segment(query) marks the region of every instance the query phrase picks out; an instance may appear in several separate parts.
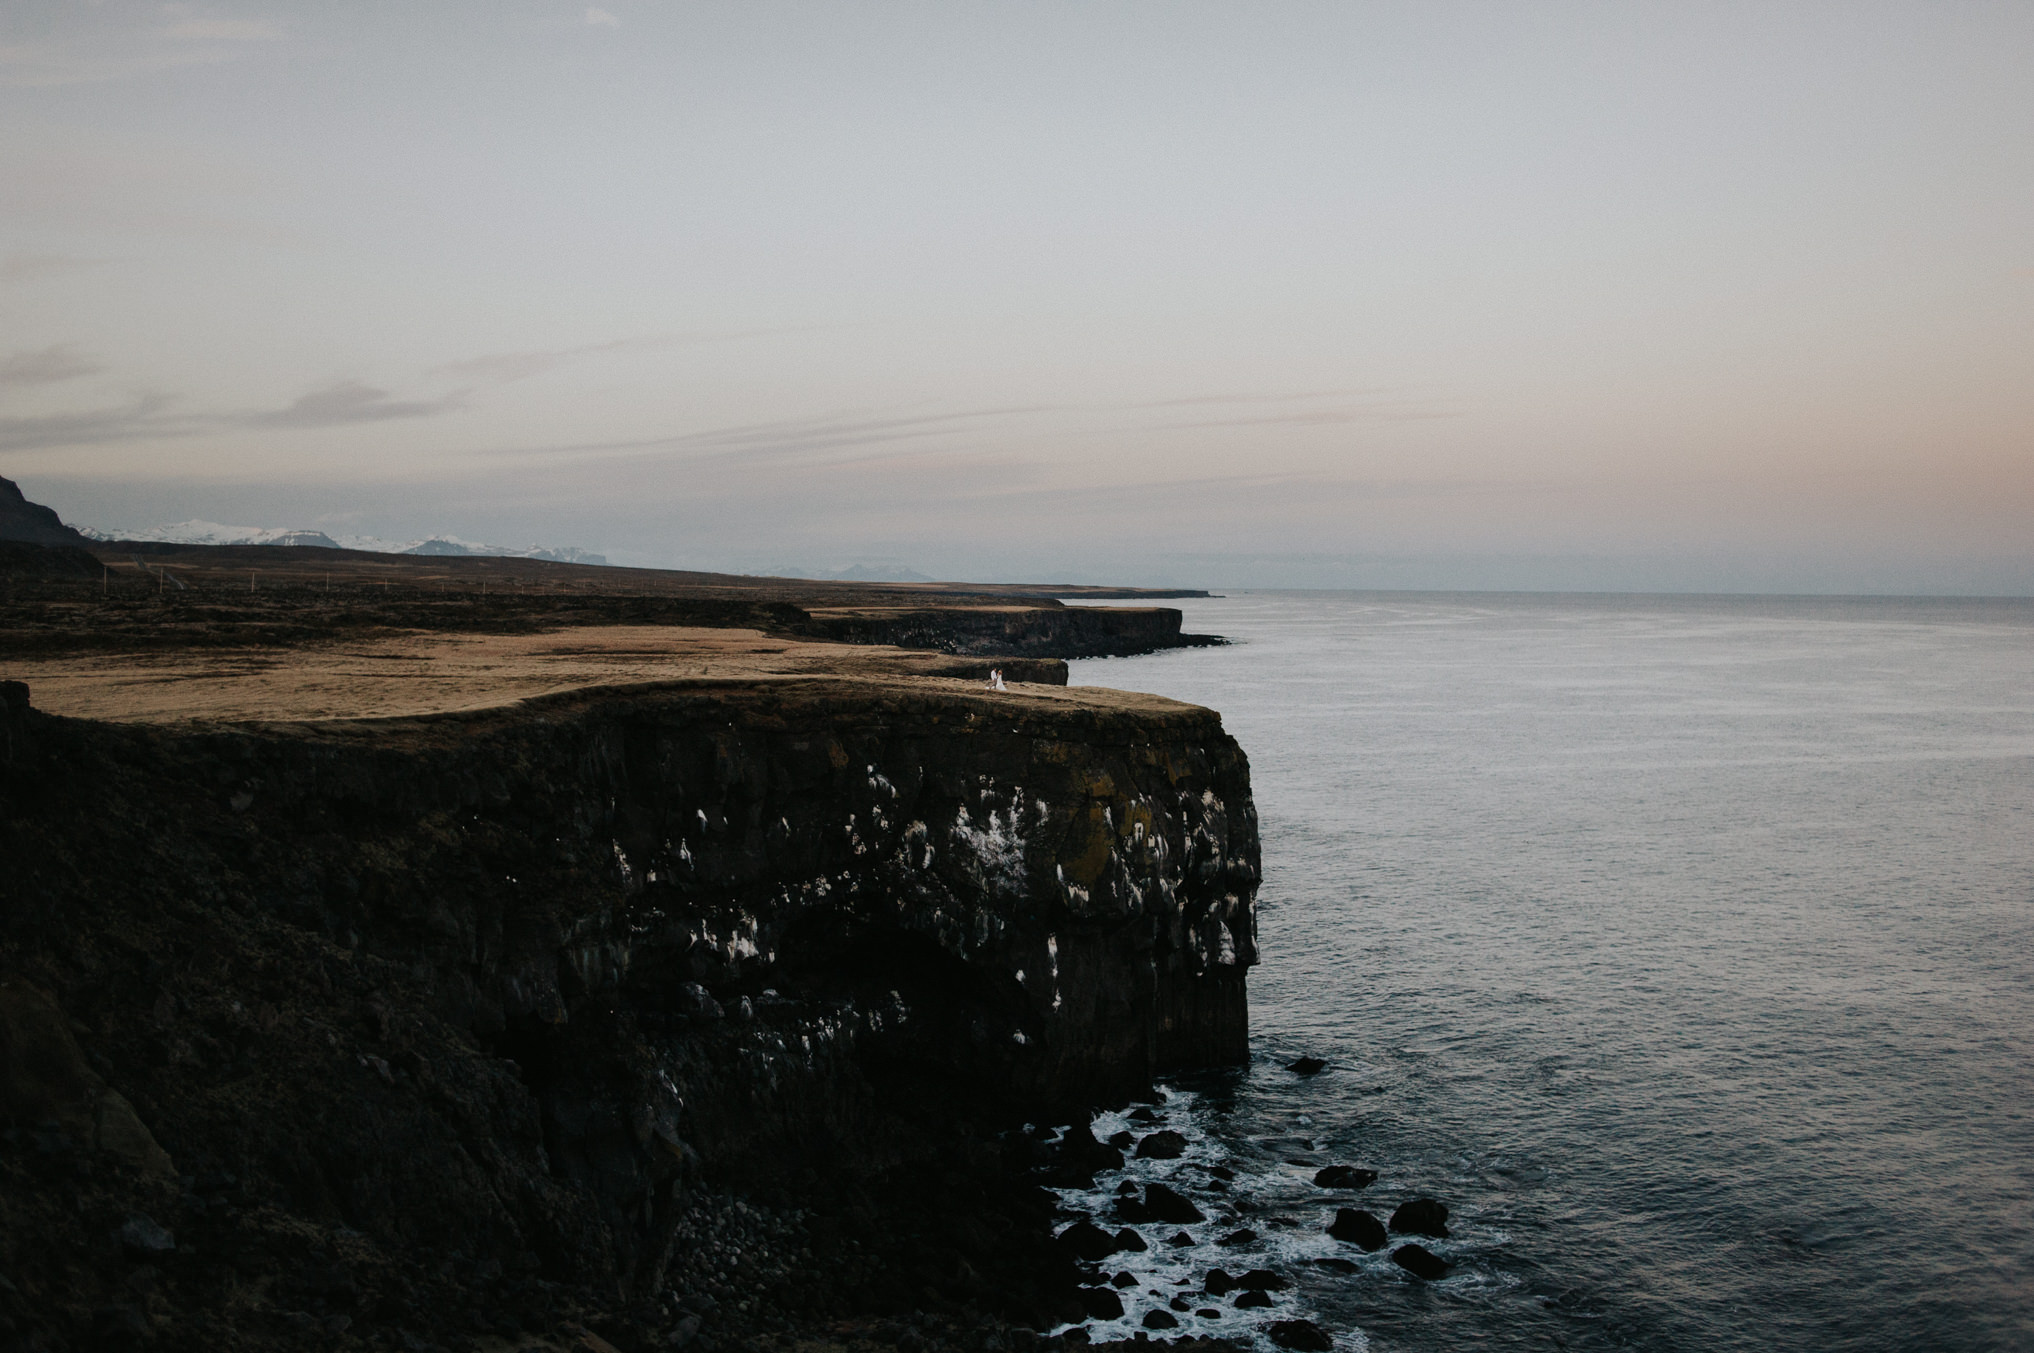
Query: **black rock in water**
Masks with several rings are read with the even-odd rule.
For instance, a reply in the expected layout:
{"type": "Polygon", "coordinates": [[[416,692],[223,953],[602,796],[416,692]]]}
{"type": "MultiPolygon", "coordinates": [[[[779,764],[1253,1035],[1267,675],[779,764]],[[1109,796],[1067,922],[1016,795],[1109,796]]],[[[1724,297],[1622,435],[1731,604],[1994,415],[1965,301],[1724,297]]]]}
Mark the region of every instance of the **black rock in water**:
{"type": "Polygon", "coordinates": [[[1235,1248],[1249,1245],[1257,1239],[1257,1232],[1248,1228],[1243,1228],[1222,1237],[1215,1242],[1219,1246],[1227,1248],[1235,1248]]]}
{"type": "Polygon", "coordinates": [[[1233,1303],[1236,1309],[1258,1309],[1271,1307],[1274,1303],[1268,1292],[1260,1289],[1245,1289],[1233,1303]]]}
{"type": "Polygon", "coordinates": [[[1314,1076],[1325,1070],[1328,1064],[1324,1060],[1309,1056],[1303,1056],[1286,1065],[1286,1069],[1302,1076],[1314,1076]]]}
{"type": "Polygon", "coordinates": [[[1204,1289],[1209,1295],[1219,1297],[1236,1288],[1237,1281],[1220,1268],[1210,1270],[1204,1282],[1204,1289]]]}
{"type": "Polygon", "coordinates": [[[1146,1136],[1138,1142],[1135,1154],[1138,1159],[1177,1160],[1183,1153],[1187,1143],[1183,1135],[1173,1130],[1160,1130],[1146,1136]]]}
{"type": "Polygon", "coordinates": [[[1360,1266],[1352,1261],[1333,1257],[1317,1258],[1308,1261],[1315,1265],[1333,1272],[1345,1274],[1353,1274],[1361,1271],[1360,1266]]]}
{"type": "Polygon", "coordinates": [[[1122,1130],[1113,1134],[1107,1140],[1107,1144],[1119,1150],[1126,1150],[1132,1146],[1136,1140],[1134,1134],[1127,1130],[1122,1130]]]}
{"type": "Polygon", "coordinates": [[[1422,1235],[1437,1238],[1447,1238],[1450,1233],[1446,1227],[1450,1209],[1430,1197],[1419,1197],[1400,1205],[1391,1215],[1388,1228],[1392,1233],[1422,1235]]]}
{"type": "Polygon", "coordinates": [[[1102,1287],[1088,1287],[1079,1289],[1079,1296],[1083,1309],[1090,1318],[1106,1320],[1119,1318],[1125,1313],[1121,1300],[1115,1291],[1102,1287]]]}
{"type": "Polygon", "coordinates": [[[1207,1173],[1217,1179],[1225,1181],[1233,1181],[1237,1173],[1231,1168],[1221,1165],[1207,1166],[1207,1173]]]}
{"type": "Polygon", "coordinates": [[[1189,1200],[1165,1184],[1153,1182],[1146,1187],[1143,1205],[1151,1220],[1181,1225],[1198,1223],[1206,1220],[1205,1214],[1189,1200]]]}
{"type": "Polygon", "coordinates": [[[1305,1320],[1276,1321],[1269,1327],[1269,1334],[1274,1344],[1283,1349],[1292,1350],[1296,1353],[1326,1353],[1333,1348],[1332,1339],[1313,1322],[1305,1320]]]}
{"type": "Polygon", "coordinates": [[[1078,1220],[1056,1236],[1056,1241],[1063,1251],[1079,1261],[1096,1262],[1116,1252],[1119,1247],[1116,1237],[1090,1222],[1078,1220]]]}
{"type": "Polygon", "coordinates": [[[1392,1260],[1402,1268],[1422,1280],[1435,1281],[1445,1276],[1450,1266],[1446,1261],[1416,1243],[1408,1243],[1394,1250],[1391,1255],[1392,1260]]]}
{"type": "Polygon", "coordinates": [[[1115,1242],[1119,1252],[1144,1252],[1149,1248],[1147,1243],[1139,1233],[1131,1228],[1126,1227],[1115,1233],[1115,1242]]]}
{"type": "Polygon", "coordinates": [[[1198,1317],[1206,1319],[1219,1319],[1222,1313],[1219,1309],[1210,1307],[1196,1309],[1195,1313],[1198,1317]]]}
{"type": "Polygon", "coordinates": [[[1172,1236],[1166,1243],[1171,1247],[1180,1248],[1192,1247],[1198,1243],[1188,1233],[1181,1231],[1172,1236]]]}
{"type": "Polygon", "coordinates": [[[1167,1311],[1154,1309],[1146,1313],[1141,1322],[1144,1328],[1151,1329],[1172,1329],[1178,1326],[1178,1319],[1167,1311]]]}
{"type": "Polygon", "coordinates": [[[1070,1128],[1058,1144],[1058,1156],[1061,1161],[1089,1170],[1120,1167],[1122,1160],[1121,1148],[1098,1141],[1089,1125],[1080,1124],[1070,1128]]]}
{"type": "Polygon", "coordinates": [[[1254,1290],[1281,1291],[1290,1286],[1289,1280],[1284,1277],[1269,1270],[1260,1268],[1247,1271],[1237,1282],[1237,1286],[1254,1290]]]}
{"type": "Polygon", "coordinates": [[[1135,1276],[1127,1271],[1120,1271],[1110,1280],[1111,1286],[1120,1289],[1125,1289],[1136,1286],[1137,1280],[1135,1276]]]}
{"type": "Polygon", "coordinates": [[[1375,1182],[1378,1177],[1377,1171],[1345,1165],[1330,1165],[1316,1172],[1313,1182],[1316,1186],[1326,1189],[1360,1190],[1375,1182]]]}
{"type": "Polygon", "coordinates": [[[1336,1239],[1357,1245],[1365,1251],[1374,1252],[1384,1247],[1388,1239],[1385,1226],[1372,1214],[1362,1209],[1342,1208],[1337,1211],[1335,1219],[1326,1229],[1328,1234],[1336,1239]]]}
{"type": "Polygon", "coordinates": [[[1162,1120],[1149,1108],[1140,1106],[1126,1115],[1128,1121],[1146,1125],[1155,1124],[1162,1120]]]}

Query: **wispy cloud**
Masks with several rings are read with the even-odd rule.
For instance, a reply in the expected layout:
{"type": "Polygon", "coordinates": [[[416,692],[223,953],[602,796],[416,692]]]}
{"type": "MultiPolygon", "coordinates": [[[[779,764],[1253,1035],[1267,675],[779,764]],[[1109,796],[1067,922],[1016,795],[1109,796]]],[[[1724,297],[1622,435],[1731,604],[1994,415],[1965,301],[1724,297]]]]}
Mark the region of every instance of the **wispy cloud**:
{"type": "Polygon", "coordinates": [[[45,87],[112,82],[179,68],[220,64],[237,59],[252,44],[271,42],[283,36],[273,21],[235,17],[188,5],[163,5],[158,12],[162,21],[123,26],[104,26],[37,41],[0,44],[0,86],[45,87]]]}
{"type": "MultiPolygon", "coordinates": [[[[246,412],[172,413],[173,398],[159,394],[144,395],[118,406],[49,415],[0,419],[0,451],[48,449],[147,439],[222,433],[249,427],[315,429],[429,417],[464,408],[465,390],[430,400],[397,399],[387,391],[356,381],[344,381],[307,393],[279,409],[246,412]]],[[[97,370],[63,348],[17,354],[0,365],[0,386],[18,370],[23,374],[11,383],[29,384],[97,370]]]]}
{"type": "Polygon", "coordinates": [[[175,40],[238,43],[275,41],[282,37],[282,30],[273,20],[236,18],[200,13],[190,6],[165,6],[166,12],[174,19],[162,32],[163,37],[175,40]]]}
{"type": "Polygon", "coordinates": [[[1142,401],[1122,407],[1146,409],[1218,405],[1287,404],[1376,392],[1353,388],[1339,388],[1322,391],[1225,393],[1142,401]]]}
{"type": "Polygon", "coordinates": [[[308,428],[429,417],[461,407],[466,393],[462,391],[431,400],[398,400],[386,391],[357,381],[344,381],[299,397],[285,408],[252,415],[244,420],[258,426],[308,428]]]}
{"type": "Polygon", "coordinates": [[[618,28],[621,21],[612,13],[604,8],[596,7],[588,7],[584,14],[584,23],[589,26],[600,26],[618,28]]]}
{"type": "Polygon", "coordinates": [[[187,435],[203,426],[203,420],[166,413],[172,401],[163,395],[145,395],[119,406],[43,416],[0,418],[0,451],[21,451],[92,445],[154,437],[187,435]]]}
{"type": "Polygon", "coordinates": [[[429,369],[428,374],[491,384],[503,384],[543,374],[580,358],[613,353],[670,349],[811,331],[810,326],[700,334],[656,335],[612,340],[556,349],[487,354],[448,362],[429,369]]]}
{"type": "Polygon", "coordinates": [[[1175,424],[1171,426],[1200,428],[1274,425],[1305,426],[1323,426],[1452,418],[1461,416],[1460,410],[1437,401],[1387,400],[1321,409],[1311,409],[1236,418],[1203,420],[1175,424]]]}
{"type": "Polygon", "coordinates": [[[0,361],[0,388],[20,387],[58,382],[98,372],[103,368],[72,345],[56,345],[44,349],[19,351],[0,361]]]}
{"type": "MultiPolygon", "coordinates": [[[[926,413],[843,414],[745,424],[645,438],[526,447],[498,453],[520,457],[625,455],[688,452],[701,456],[746,458],[762,462],[817,458],[835,452],[970,431],[988,423],[1056,415],[1102,415],[1149,412],[1191,406],[1274,406],[1300,404],[1347,395],[1349,390],[1284,393],[1243,393],[1122,402],[1014,404],[926,413]]],[[[1456,410],[1438,401],[1395,399],[1340,404],[1324,408],[1300,408],[1231,418],[1142,424],[1143,430],[1175,430],[1281,424],[1292,426],[1355,424],[1458,416],[1456,410]]]]}
{"type": "Polygon", "coordinates": [[[523,448],[500,453],[522,457],[591,455],[691,451],[711,456],[782,459],[924,438],[993,418],[1053,412],[1066,406],[1009,406],[896,417],[836,416],[772,421],[656,437],[523,448]]]}

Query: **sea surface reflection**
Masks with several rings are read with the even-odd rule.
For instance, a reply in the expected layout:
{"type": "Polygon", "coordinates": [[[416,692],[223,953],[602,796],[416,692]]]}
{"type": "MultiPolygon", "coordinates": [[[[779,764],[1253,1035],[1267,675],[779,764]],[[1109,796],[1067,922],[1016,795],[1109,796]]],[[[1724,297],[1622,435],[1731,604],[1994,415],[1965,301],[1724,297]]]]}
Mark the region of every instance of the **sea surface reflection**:
{"type": "Polygon", "coordinates": [[[1300,1226],[1255,1228],[1293,1253],[1298,1301],[1350,1343],[1378,1348],[1993,1349],[2034,1348],[2034,602],[1281,592],[1184,601],[1188,628],[1231,636],[1233,646],[1073,665],[1075,682],[1156,692],[1217,708],[1250,755],[1264,841],[1260,968],[1252,975],[1255,1064],[1245,1072],[1198,1078],[1172,1107],[1262,1188],[1226,1203],[1244,1220],[1278,1211],[1300,1226]],[[1308,1263],[1325,1212],[1298,1163],[1345,1161],[1382,1171],[1363,1203],[1381,1216],[1399,1199],[1430,1192],[1454,1208],[1453,1277],[1426,1285],[1374,1262],[1347,1273],[1308,1263]],[[1319,1077],[1294,1077],[1282,1064],[1303,1052],[1331,1060],[1319,1077]]]}

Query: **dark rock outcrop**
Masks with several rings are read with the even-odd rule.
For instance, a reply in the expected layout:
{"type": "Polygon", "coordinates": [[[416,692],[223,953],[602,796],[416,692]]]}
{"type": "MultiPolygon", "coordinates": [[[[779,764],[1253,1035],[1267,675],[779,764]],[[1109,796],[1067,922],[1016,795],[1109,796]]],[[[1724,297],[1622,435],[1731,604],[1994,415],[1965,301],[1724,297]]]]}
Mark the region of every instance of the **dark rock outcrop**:
{"type": "Polygon", "coordinates": [[[1056,1238],[1060,1247],[1075,1259],[1086,1262],[1096,1262],[1115,1253],[1122,1247],[1118,1238],[1102,1228],[1085,1221],[1077,1221],[1063,1230],[1056,1238]]]}
{"type": "Polygon", "coordinates": [[[1341,1208],[1326,1229],[1328,1234],[1335,1239],[1354,1244],[1369,1252],[1375,1252],[1388,1243],[1386,1228],[1372,1213],[1361,1209],[1341,1208]]]}
{"type": "Polygon", "coordinates": [[[47,546],[69,546],[82,549],[90,543],[81,533],[64,524],[53,509],[28,501],[14,481],[0,477],[0,541],[14,541],[47,546]]]}
{"type": "Polygon", "coordinates": [[[1177,1225],[1195,1224],[1206,1220],[1205,1214],[1189,1199],[1163,1183],[1154,1182],[1147,1186],[1142,1200],[1132,1197],[1119,1198],[1116,1204],[1117,1217],[1126,1222],[1158,1222],[1177,1225]]]}
{"type": "Polygon", "coordinates": [[[1377,1171],[1344,1165],[1331,1165],[1316,1172],[1313,1181],[1318,1188],[1340,1190],[1360,1190],[1366,1188],[1378,1178],[1377,1171]]]}
{"type": "Polygon", "coordinates": [[[1171,1160],[1179,1158],[1184,1152],[1187,1142],[1181,1133],[1166,1128],[1147,1135],[1139,1141],[1134,1154],[1139,1159],[1171,1160]]]}
{"type": "Polygon", "coordinates": [[[1431,1197],[1419,1197],[1402,1204],[1392,1212],[1388,1225],[1393,1234],[1413,1234],[1446,1239],[1450,1234],[1447,1227],[1449,1208],[1431,1197]]]}
{"type": "Polygon", "coordinates": [[[1334,1347],[1331,1337],[1312,1321],[1302,1320],[1274,1321],[1268,1332],[1274,1344],[1283,1349],[1292,1350],[1296,1353],[1326,1353],[1334,1347]]]}
{"type": "Polygon", "coordinates": [[[988,606],[892,607],[860,609],[814,608],[805,629],[811,633],[841,642],[890,645],[970,655],[1003,654],[1068,658],[1119,656],[1218,643],[1215,637],[1181,633],[1182,613],[1173,608],[1047,606],[1008,604],[988,606]]]}
{"type": "Polygon", "coordinates": [[[1417,1243],[1409,1243],[1396,1248],[1390,1256],[1394,1263],[1414,1276],[1426,1281],[1438,1281],[1446,1276],[1450,1267],[1449,1263],[1417,1243]]]}

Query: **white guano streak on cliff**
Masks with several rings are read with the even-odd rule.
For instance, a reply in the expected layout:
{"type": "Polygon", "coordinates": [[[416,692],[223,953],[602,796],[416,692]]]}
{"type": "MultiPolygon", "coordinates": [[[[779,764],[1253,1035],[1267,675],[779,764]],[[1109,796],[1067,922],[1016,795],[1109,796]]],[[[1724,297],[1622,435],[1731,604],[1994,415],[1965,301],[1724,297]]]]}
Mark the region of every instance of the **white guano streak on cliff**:
{"type": "Polygon", "coordinates": [[[951,838],[957,846],[969,852],[979,864],[984,881],[1012,891],[1021,889],[1024,881],[1024,858],[1026,846],[1020,816],[1021,792],[1006,813],[999,813],[991,806],[985,825],[976,828],[965,804],[959,807],[951,838]]]}

